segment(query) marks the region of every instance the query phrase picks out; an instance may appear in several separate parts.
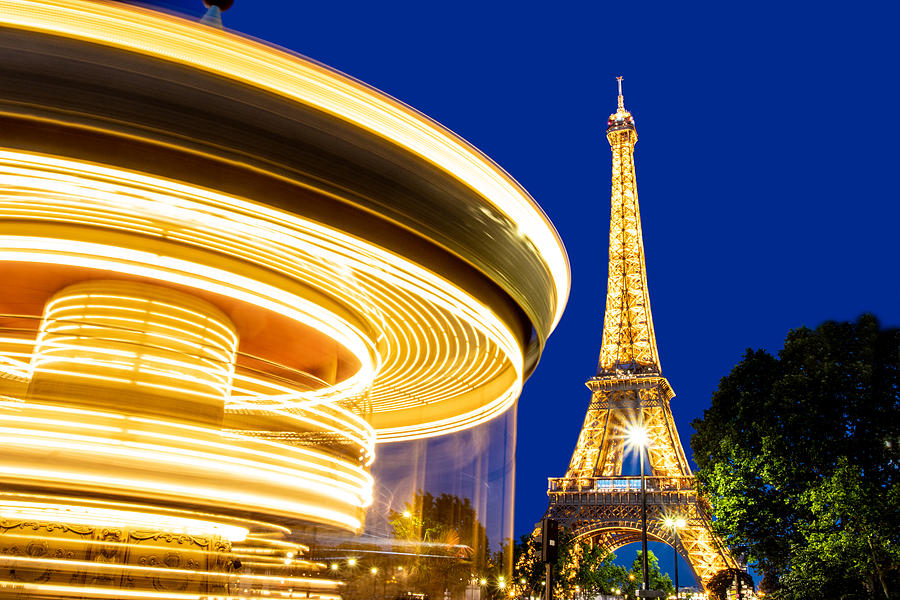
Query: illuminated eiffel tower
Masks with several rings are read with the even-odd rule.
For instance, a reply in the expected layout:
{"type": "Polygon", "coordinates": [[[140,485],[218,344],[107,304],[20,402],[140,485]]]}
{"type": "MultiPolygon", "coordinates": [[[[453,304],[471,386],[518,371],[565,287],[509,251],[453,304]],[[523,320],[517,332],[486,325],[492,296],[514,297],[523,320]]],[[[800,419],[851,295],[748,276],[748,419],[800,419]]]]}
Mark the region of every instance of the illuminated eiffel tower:
{"type": "Polygon", "coordinates": [[[671,414],[670,401],[675,394],[661,372],[650,307],[633,157],[637,136],[633,117],[624,107],[620,76],[617,111],[608,118],[607,137],[612,149],[612,181],[608,284],[603,336],[597,375],[586,382],[592,393],[585,420],[565,478],[550,478],[548,515],[580,537],[585,537],[611,550],[642,539],[640,477],[623,477],[622,465],[627,443],[625,431],[634,426],[646,432],[649,473],[646,479],[647,539],[669,543],[690,565],[696,578],[705,585],[719,570],[736,567],[735,562],[711,529],[704,502],[699,497],[671,414]],[[676,536],[672,521],[685,519],[676,536]]]}

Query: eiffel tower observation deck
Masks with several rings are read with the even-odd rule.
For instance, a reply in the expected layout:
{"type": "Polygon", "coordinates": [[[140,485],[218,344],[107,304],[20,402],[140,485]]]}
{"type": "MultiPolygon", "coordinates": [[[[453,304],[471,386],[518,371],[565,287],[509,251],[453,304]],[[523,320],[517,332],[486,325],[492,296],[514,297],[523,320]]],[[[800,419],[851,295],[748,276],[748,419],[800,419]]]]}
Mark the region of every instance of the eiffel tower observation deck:
{"type": "Polygon", "coordinates": [[[612,152],[612,176],[608,282],[602,342],[597,374],[586,382],[592,398],[565,477],[549,479],[549,515],[576,535],[612,550],[642,539],[642,501],[647,502],[647,539],[671,544],[689,564],[696,579],[705,585],[719,570],[735,567],[735,561],[712,531],[706,506],[699,495],[671,413],[672,387],[662,375],[650,305],[633,154],[637,136],[633,115],[625,109],[620,77],[619,82],[618,108],[608,119],[607,136],[612,152]],[[627,451],[643,452],[642,448],[629,448],[628,430],[643,432],[650,472],[645,479],[646,496],[641,493],[641,476],[623,476],[623,459],[627,451]],[[675,522],[685,524],[678,529],[671,526],[675,522]]]}

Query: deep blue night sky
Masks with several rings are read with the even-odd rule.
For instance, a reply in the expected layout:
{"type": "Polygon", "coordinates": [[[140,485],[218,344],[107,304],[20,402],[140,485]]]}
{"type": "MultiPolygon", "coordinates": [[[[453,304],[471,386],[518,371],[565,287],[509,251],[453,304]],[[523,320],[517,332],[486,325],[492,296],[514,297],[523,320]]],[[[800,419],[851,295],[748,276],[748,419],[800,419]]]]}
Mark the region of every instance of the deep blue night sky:
{"type": "MultiPolygon", "coordinates": [[[[516,534],[529,531],[546,506],[546,477],[564,475],[590,397],[583,383],[597,368],[605,295],[611,153],[604,134],[606,118],[616,107],[615,75],[623,75],[626,106],[634,114],[639,137],[636,160],[651,299],[663,370],[678,395],[671,404],[687,454],[692,420],[702,415],[718,382],[750,347],[778,351],[788,329],[873,312],[886,324],[900,325],[898,150],[900,135],[896,26],[900,13],[897,2],[817,3],[481,2],[302,2],[291,0],[239,0],[224,16],[226,26],[295,50],[369,83],[434,118],[484,151],[525,186],[555,223],[569,253],[574,278],[568,308],[520,402],[516,518],[516,534]]],[[[156,1],[197,16],[204,12],[200,0],[156,1]]]]}

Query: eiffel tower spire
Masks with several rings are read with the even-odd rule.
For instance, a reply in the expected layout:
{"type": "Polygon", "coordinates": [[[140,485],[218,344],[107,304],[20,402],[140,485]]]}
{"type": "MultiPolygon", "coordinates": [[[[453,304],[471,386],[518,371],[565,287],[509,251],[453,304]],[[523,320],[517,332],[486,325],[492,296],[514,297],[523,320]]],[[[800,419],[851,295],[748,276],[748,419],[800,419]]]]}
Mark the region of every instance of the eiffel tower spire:
{"type": "Polygon", "coordinates": [[[637,135],[633,116],[625,109],[622,91],[622,77],[618,77],[619,92],[617,111],[608,117],[607,136],[612,152],[612,182],[607,295],[603,336],[597,376],[609,374],[660,374],[661,370],[653,327],[647,282],[642,234],[633,156],[637,135]]]}
{"type": "Polygon", "coordinates": [[[649,539],[671,543],[690,565],[697,579],[705,585],[722,569],[735,566],[734,560],[712,531],[706,509],[698,493],[673,419],[670,403],[675,394],[661,372],[650,307],[634,165],[634,149],[637,138],[633,115],[626,110],[619,76],[618,108],[607,121],[607,136],[612,152],[612,176],[608,290],[598,374],[586,382],[592,393],[585,419],[565,477],[550,479],[548,492],[550,500],[547,515],[557,519],[577,537],[587,537],[611,551],[625,544],[642,539],[641,517],[642,499],[647,501],[649,539]],[[648,441],[646,449],[650,470],[648,499],[634,492],[642,477],[623,475],[626,428],[636,424],[645,431],[648,441]],[[662,523],[676,516],[686,523],[677,536],[662,523]]]}

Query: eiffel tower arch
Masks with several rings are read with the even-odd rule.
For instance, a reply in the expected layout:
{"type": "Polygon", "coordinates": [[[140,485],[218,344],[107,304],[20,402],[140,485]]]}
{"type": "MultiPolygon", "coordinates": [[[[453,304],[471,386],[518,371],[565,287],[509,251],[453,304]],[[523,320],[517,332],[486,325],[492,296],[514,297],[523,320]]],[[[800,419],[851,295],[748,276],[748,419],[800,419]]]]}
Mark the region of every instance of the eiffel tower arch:
{"type": "Polygon", "coordinates": [[[584,422],[565,477],[549,479],[549,515],[575,534],[612,551],[629,543],[642,540],[642,498],[646,503],[647,539],[672,545],[690,566],[696,579],[704,585],[720,570],[737,566],[732,556],[712,531],[707,503],[699,496],[671,413],[670,402],[675,393],[662,375],[650,308],[633,155],[637,136],[633,116],[625,108],[619,77],[618,109],[609,117],[607,135],[612,151],[612,181],[608,284],[602,344],[597,374],[586,382],[592,394],[584,422]],[[641,476],[623,476],[623,465],[628,443],[626,431],[637,427],[647,435],[646,454],[650,474],[644,478],[645,496],[641,491],[641,476]],[[676,530],[665,523],[667,519],[683,519],[684,525],[676,530]]]}

